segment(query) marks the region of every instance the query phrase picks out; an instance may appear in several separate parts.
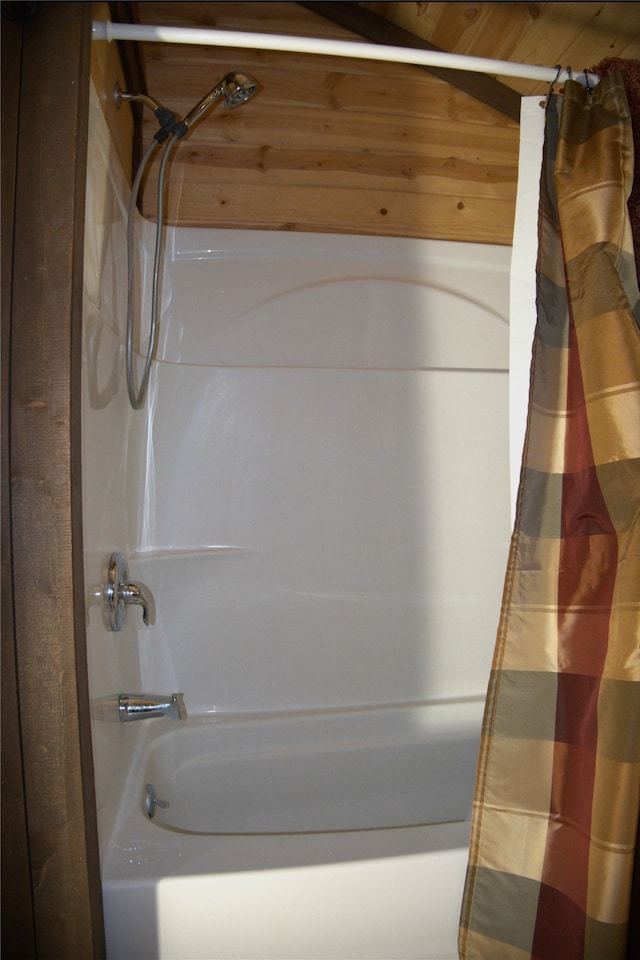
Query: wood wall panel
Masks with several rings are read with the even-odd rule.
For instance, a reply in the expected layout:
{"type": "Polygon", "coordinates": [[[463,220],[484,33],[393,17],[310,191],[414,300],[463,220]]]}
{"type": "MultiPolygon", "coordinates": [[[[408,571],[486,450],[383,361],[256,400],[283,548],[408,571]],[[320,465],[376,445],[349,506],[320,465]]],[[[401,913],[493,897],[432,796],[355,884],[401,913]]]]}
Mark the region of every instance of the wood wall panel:
{"type": "MultiPolygon", "coordinates": [[[[16,152],[15,215],[8,243],[13,244],[8,378],[9,456],[11,475],[10,527],[15,664],[19,710],[19,740],[23,758],[24,807],[28,837],[31,890],[27,907],[32,913],[36,957],[70,960],[96,960],[105,956],[87,683],[80,460],[80,396],[84,215],[91,32],[90,4],[63,3],[39,4],[32,20],[23,24],[16,152]]],[[[16,952],[7,949],[7,957],[30,956],[28,941],[16,952]]],[[[16,918],[3,912],[3,939],[16,918]]]]}
{"type": "Polygon", "coordinates": [[[14,203],[16,180],[22,37],[22,23],[18,20],[3,22],[1,39],[2,63],[2,197],[1,220],[2,262],[0,292],[2,305],[0,394],[2,403],[1,434],[2,446],[1,467],[1,520],[2,567],[1,590],[1,792],[2,802],[1,869],[2,910],[1,951],[3,956],[32,960],[36,957],[34,914],[31,890],[31,868],[21,740],[14,609],[11,528],[11,473],[9,439],[10,354],[11,336],[14,203]]]}
{"type": "MultiPolygon", "coordinates": [[[[453,239],[498,243],[511,243],[517,171],[518,125],[501,114],[413,66],[272,53],[144,44],[143,56],[149,93],[183,116],[231,66],[250,71],[260,81],[263,90],[252,102],[229,112],[218,106],[176,148],[168,174],[167,217],[171,223],[453,239]]],[[[353,34],[294,4],[181,4],[177,13],[173,4],[144,3],[136,9],[146,22],[211,25],[224,29],[258,30],[353,39],[353,34]]],[[[155,217],[158,163],[154,164],[146,183],[142,211],[151,219],[155,217]]],[[[146,111],[143,141],[148,144],[157,128],[152,114],[146,111]]]]}
{"type": "MultiPolygon", "coordinates": [[[[172,223],[404,236],[511,244],[515,208],[519,129],[517,122],[418,67],[323,57],[160,44],[141,44],[148,92],[182,117],[230,67],[253,72],[264,88],[251,103],[227,113],[218,105],[176,149],[168,171],[167,217],[172,223]]],[[[313,11],[297,3],[133,3],[134,17],[142,22],[358,40],[358,36],[314,12],[317,8],[360,7],[438,46],[456,52],[534,63],[589,66],[606,56],[640,57],[640,4],[619,3],[404,3],[316,4],[313,11]]],[[[158,162],[150,170],[141,204],[145,217],[155,218],[158,162]]],[[[499,78],[519,93],[546,93],[546,84],[499,78]]],[[[150,111],[144,111],[143,143],[149,143],[157,127],[150,111]]]]}

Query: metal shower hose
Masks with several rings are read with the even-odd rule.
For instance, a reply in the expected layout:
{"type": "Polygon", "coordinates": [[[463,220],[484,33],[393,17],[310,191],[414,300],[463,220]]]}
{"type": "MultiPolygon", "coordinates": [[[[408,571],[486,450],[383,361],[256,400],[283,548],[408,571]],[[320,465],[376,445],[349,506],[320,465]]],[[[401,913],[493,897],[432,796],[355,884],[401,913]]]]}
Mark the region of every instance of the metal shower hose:
{"type": "Polygon", "coordinates": [[[158,146],[158,141],[154,139],[141,160],[132,188],[128,211],[127,248],[128,268],[127,301],[126,365],[127,388],[131,405],[135,410],[143,407],[147,390],[151,366],[157,343],[158,321],[159,279],[163,237],[164,203],[164,186],[166,166],[172,147],[178,138],[173,133],[166,143],[160,165],[157,194],[157,217],[152,289],[151,316],[148,349],[139,389],[135,388],[133,364],[134,290],[134,240],[137,197],[145,168],[152,154],[158,146]]]}

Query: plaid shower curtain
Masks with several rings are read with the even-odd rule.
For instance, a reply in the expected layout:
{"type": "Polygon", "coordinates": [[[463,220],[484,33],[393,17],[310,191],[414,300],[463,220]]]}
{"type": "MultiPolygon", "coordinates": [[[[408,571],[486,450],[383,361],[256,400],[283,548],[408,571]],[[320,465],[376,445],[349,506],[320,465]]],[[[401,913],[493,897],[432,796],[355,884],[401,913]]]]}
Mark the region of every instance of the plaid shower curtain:
{"type": "Polygon", "coordinates": [[[462,960],[621,960],[626,954],[640,799],[640,384],[639,293],[628,201],[633,181],[634,145],[623,77],[615,72],[589,91],[573,80],[548,98],[538,227],[537,318],[531,373],[529,410],[517,508],[479,755],[469,858],[459,934],[459,955],[462,960]]]}

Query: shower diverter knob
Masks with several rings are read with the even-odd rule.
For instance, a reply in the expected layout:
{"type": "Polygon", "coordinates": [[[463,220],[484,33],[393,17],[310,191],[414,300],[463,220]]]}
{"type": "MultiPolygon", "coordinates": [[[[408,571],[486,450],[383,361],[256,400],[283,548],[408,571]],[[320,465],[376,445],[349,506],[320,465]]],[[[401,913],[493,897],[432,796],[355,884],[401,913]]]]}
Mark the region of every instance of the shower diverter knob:
{"type": "Polygon", "coordinates": [[[126,561],[122,554],[113,553],[107,563],[105,582],[102,590],[104,619],[107,629],[116,632],[122,629],[126,621],[126,606],[131,604],[141,606],[144,625],[155,623],[155,605],[153,597],[148,588],[142,584],[129,582],[128,571],[126,561]]]}

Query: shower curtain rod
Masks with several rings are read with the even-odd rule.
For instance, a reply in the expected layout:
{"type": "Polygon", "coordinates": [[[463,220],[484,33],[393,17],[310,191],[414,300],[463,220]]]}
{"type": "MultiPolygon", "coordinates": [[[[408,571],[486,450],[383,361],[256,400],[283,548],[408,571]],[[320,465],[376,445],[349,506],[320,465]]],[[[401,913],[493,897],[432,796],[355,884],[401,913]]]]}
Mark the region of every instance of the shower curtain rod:
{"type": "Polygon", "coordinates": [[[215,46],[311,54],[404,63],[528,79],[551,84],[573,79],[589,86],[595,86],[600,78],[584,70],[574,73],[570,67],[559,70],[555,67],[522,64],[477,57],[355,41],[339,41],[326,39],[210,29],[116,23],[108,21],[93,21],[92,34],[93,40],[121,40],[215,46]]]}

